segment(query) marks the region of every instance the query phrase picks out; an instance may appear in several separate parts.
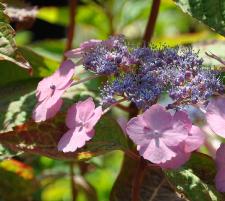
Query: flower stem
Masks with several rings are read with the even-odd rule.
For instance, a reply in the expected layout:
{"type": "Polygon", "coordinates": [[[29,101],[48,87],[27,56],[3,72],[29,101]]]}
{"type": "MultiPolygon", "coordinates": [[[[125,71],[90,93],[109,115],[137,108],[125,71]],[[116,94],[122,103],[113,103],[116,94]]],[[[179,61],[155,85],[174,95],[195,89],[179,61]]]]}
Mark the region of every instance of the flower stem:
{"type": "Polygon", "coordinates": [[[96,78],[100,76],[101,75],[94,75],[90,76],[86,78],[82,79],[78,81],[74,81],[71,86],[72,86],[85,82],[96,78]]]}
{"type": "Polygon", "coordinates": [[[123,98],[121,99],[116,102],[112,104],[103,111],[103,115],[107,113],[112,107],[117,105],[121,103],[122,102],[126,101],[128,99],[125,98],[123,98]]]}
{"type": "Polygon", "coordinates": [[[72,196],[72,201],[76,201],[77,195],[77,190],[75,185],[74,174],[74,163],[72,162],[69,163],[70,173],[71,186],[72,196]]]}
{"type": "MultiPolygon", "coordinates": [[[[160,0],[153,0],[152,7],[151,5],[151,10],[145,31],[142,42],[141,46],[147,46],[151,40],[154,32],[155,25],[159,10],[160,2],[160,0]]],[[[132,188],[132,196],[131,194],[132,201],[140,201],[139,197],[140,193],[140,189],[145,171],[147,165],[146,164],[145,160],[142,158],[140,158],[138,166],[135,177],[134,178],[132,188]]],[[[132,102],[129,107],[130,112],[129,117],[131,118],[138,115],[138,110],[135,104],[132,102]]]]}
{"type": "Polygon", "coordinates": [[[126,112],[130,112],[129,107],[127,106],[121,105],[123,104],[119,104],[117,105],[116,106],[116,107],[126,112]]]}
{"type": "Polygon", "coordinates": [[[146,164],[145,160],[142,158],[140,158],[137,169],[136,173],[133,180],[132,191],[132,201],[137,201],[141,200],[139,198],[140,192],[140,188],[142,184],[143,179],[147,164],[146,166],[146,164]]]}
{"type": "MultiPolygon", "coordinates": [[[[65,50],[66,51],[70,50],[72,47],[73,40],[75,31],[75,18],[78,2],[78,0],[69,0],[69,9],[70,13],[69,24],[67,32],[67,38],[65,50]]],[[[66,59],[64,55],[63,61],[64,60],[66,59]]]]}
{"type": "Polygon", "coordinates": [[[149,17],[145,31],[143,38],[142,45],[143,46],[148,46],[149,42],[150,42],[153,35],[156,22],[157,17],[158,15],[160,4],[160,0],[153,0],[152,6],[151,8],[151,12],[149,16],[149,17]]]}

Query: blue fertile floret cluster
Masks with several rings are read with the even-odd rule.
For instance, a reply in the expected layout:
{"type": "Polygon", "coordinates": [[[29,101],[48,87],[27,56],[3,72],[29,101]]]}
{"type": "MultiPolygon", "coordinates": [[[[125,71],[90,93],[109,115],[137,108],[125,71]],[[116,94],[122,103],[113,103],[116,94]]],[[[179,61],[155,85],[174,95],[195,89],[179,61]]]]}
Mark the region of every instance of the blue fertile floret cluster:
{"type": "Polygon", "coordinates": [[[177,107],[185,104],[196,104],[205,101],[211,96],[215,94],[224,92],[224,87],[221,81],[218,79],[217,72],[204,68],[202,59],[190,48],[169,48],[165,47],[160,49],[155,47],[129,48],[126,43],[123,37],[116,37],[108,39],[109,42],[104,41],[83,54],[83,64],[86,69],[101,75],[106,75],[110,77],[109,81],[105,84],[101,90],[103,104],[111,104],[115,103],[118,97],[123,97],[135,103],[138,108],[142,109],[146,109],[156,102],[163,92],[167,92],[173,101],[173,103],[169,105],[169,108],[177,107]]]}

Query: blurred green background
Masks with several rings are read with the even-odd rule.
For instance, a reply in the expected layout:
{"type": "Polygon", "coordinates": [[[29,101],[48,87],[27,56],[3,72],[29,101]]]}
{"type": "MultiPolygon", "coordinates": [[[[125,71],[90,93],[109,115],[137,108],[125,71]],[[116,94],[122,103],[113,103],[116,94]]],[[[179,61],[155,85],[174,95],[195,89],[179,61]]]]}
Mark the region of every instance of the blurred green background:
{"type": "MultiPolygon", "coordinates": [[[[88,0],[80,0],[78,6],[76,18],[75,36],[73,43],[73,48],[78,47],[80,43],[91,38],[100,39],[106,39],[111,35],[124,34],[132,44],[138,46],[143,35],[149,14],[152,0],[98,0],[94,1],[88,0]]],[[[155,44],[165,44],[171,46],[193,44],[197,49],[202,47],[221,52],[221,43],[225,42],[222,37],[212,31],[207,27],[185,14],[170,0],[162,0],[154,34],[152,41],[155,44]]],[[[78,166],[84,164],[75,164],[75,171],[79,184],[80,182],[78,197],[77,201],[93,201],[96,193],[99,201],[108,201],[111,189],[116,178],[119,173],[123,155],[121,151],[115,151],[102,156],[96,157],[87,162],[85,166],[88,170],[84,175],[78,166]]],[[[19,159],[32,166],[37,177],[41,182],[41,188],[35,192],[35,200],[50,201],[67,201],[71,200],[71,192],[69,174],[69,166],[67,162],[50,159],[45,157],[32,156],[24,155],[19,159]]],[[[45,76],[54,71],[58,64],[62,59],[66,39],[60,36],[58,39],[50,37],[42,39],[38,39],[33,36],[35,32],[31,29],[17,29],[16,42],[18,46],[25,46],[30,48],[42,58],[42,65],[50,67],[41,72],[41,76],[45,76]]],[[[63,6],[43,6],[38,9],[37,20],[61,27],[64,31],[69,24],[69,8],[64,4],[63,6]]],[[[117,110],[112,112],[116,118],[121,111],[117,110]]],[[[40,32],[44,31],[40,25],[40,32]]],[[[38,65],[41,62],[37,61],[38,65]]]]}

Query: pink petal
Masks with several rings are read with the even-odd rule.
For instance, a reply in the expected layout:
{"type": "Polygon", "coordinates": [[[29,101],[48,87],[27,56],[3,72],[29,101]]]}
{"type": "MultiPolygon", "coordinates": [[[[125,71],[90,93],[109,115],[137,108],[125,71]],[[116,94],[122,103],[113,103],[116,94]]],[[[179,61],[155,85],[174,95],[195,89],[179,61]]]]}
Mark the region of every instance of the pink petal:
{"type": "Polygon", "coordinates": [[[50,107],[47,106],[46,101],[44,101],[40,103],[37,104],[33,112],[32,117],[33,118],[35,122],[39,122],[44,121],[55,116],[56,114],[60,109],[62,105],[63,101],[62,99],[59,99],[55,104],[50,107]]]}
{"type": "Polygon", "coordinates": [[[216,155],[216,163],[218,167],[218,168],[225,167],[225,143],[222,143],[218,149],[217,148],[216,155]]]}
{"type": "Polygon", "coordinates": [[[162,137],[163,142],[168,146],[176,146],[187,138],[188,134],[188,131],[183,123],[184,122],[178,121],[176,122],[174,122],[174,124],[172,128],[164,131],[162,137]]]}
{"type": "Polygon", "coordinates": [[[55,73],[48,77],[47,77],[40,81],[37,87],[36,94],[38,101],[39,102],[40,102],[51,96],[59,89],[61,90],[62,89],[64,90],[70,86],[72,82],[71,81],[72,77],[74,73],[74,65],[72,61],[68,60],[66,61],[64,61],[61,66],[55,73]],[[52,86],[56,88],[55,89],[51,89],[52,86]]]}
{"type": "Polygon", "coordinates": [[[183,146],[177,146],[179,147],[175,147],[173,150],[176,154],[176,156],[171,159],[172,160],[167,161],[164,163],[160,164],[160,168],[161,167],[165,169],[177,169],[179,168],[188,161],[191,155],[191,153],[187,153],[183,151],[183,146]]]}
{"type": "Polygon", "coordinates": [[[185,144],[184,151],[187,152],[191,152],[199,148],[204,142],[205,138],[204,134],[200,128],[196,126],[192,126],[192,127],[187,138],[185,140],[185,144]]]}
{"type": "Polygon", "coordinates": [[[76,107],[77,111],[77,114],[80,121],[84,123],[88,121],[93,114],[95,109],[95,105],[92,98],[90,97],[84,101],[81,102],[81,101],[77,103],[76,107]]]}
{"type": "Polygon", "coordinates": [[[84,43],[81,43],[80,47],[85,50],[89,49],[94,48],[103,41],[100,40],[92,39],[91,40],[83,42],[84,43]]]}
{"type": "Polygon", "coordinates": [[[217,134],[223,137],[225,137],[225,97],[219,97],[221,98],[216,98],[211,100],[207,107],[207,111],[206,116],[207,122],[212,130],[217,134]]]}
{"type": "Polygon", "coordinates": [[[93,129],[93,128],[99,120],[101,118],[102,114],[102,107],[100,106],[95,109],[93,114],[85,125],[86,132],[88,132],[93,129]]]}
{"type": "Polygon", "coordinates": [[[158,143],[154,140],[152,140],[147,146],[143,147],[140,148],[140,155],[141,155],[146,159],[152,162],[153,163],[157,164],[164,163],[172,158],[176,156],[176,153],[169,148],[161,141],[158,142],[158,143]]]}
{"type": "Polygon", "coordinates": [[[222,143],[218,149],[216,153],[216,159],[217,173],[215,179],[216,186],[217,190],[221,192],[225,192],[225,143],[222,143]]]}
{"type": "Polygon", "coordinates": [[[46,104],[49,106],[47,107],[52,107],[50,106],[56,103],[54,102],[57,102],[61,97],[65,91],[65,90],[71,86],[72,82],[71,80],[70,82],[67,82],[69,83],[65,86],[64,87],[63,89],[58,89],[54,90],[54,92],[51,96],[46,99],[46,104]]]}
{"type": "Polygon", "coordinates": [[[176,121],[181,121],[183,123],[187,130],[190,130],[192,126],[192,123],[190,119],[189,118],[187,113],[183,111],[178,111],[174,114],[173,119],[173,121],[178,122],[176,121]]]}
{"type": "Polygon", "coordinates": [[[63,62],[58,70],[52,75],[54,83],[56,87],[56,89],[62,89],[70,83],[74,74],[75,68],[75,67],[74,63],[70,60],[67,60],[63,62]]]}
{"type": "Polygon", "coordinates": [[[127,119],[123,117],[119,117],[117,120],[117,121],[121,128],[124,134],[127,135],[126,131],[127,123],[127,119]]]}
{"type": "Polygon", "coordinates": [[[77,103],[74,104],[68,109],[66,119],[66,124],[68,128],[72,129],[79,125],[80,123],[80,121],[77,114],[77,106],[76,108],[77,103]]]}
{"type": "Polygon", "coordinates": [[[50,77],[47,77],[41,80],[38,84],[36,92],[36,96],[39,103],[40,102],[44,100],[52,94],[52,89],[49,87],[53,84],[52,77],[53,76],[48,76],[50,77]]]}
{"type": "Polygon", "coordinates": [[[64,55],[68,58],[78,58],[82,56],[82,52],[83,53],[81,48],[75,48],[77,49],[70,50],[64,53],[64,55]]]}
{"type": "Polygon", "coordinates": [[[225,143],[222,143],[218,149],[217,148],[216,155],[216,164],[218,169],[222,169],[223,167],[225,170],[225,143]]]}
{"type": "Polygon", "coordinates": [[[94,131],[88,132],[90,133],[85,133],[84,129],[83,129],[80,127],[76,127],[75,129],[71,129],[64,134],[60,140],[58,144],[58,149],[59,151],[68,152],[72,152],[76,151],[79,148],[83,147],[85,145],[86,141],[88,141],[93,137],[94,133],[94,131]]]}
{"type": "Polygon", "coordinates": [[[80,47],[66,52],[64,55],[69,58],[76,58],[81,57],[84,52],[85,54],[85,51],[87,51],[92,48],[96,47],[100,42],[103,42],[100,40],[90,39],[92,40],[86,41],[80,44],[80,47]]]}
{"type": "Polygon", "coordinates": [[[171,114],[164,109],[164,107],[158,104],[156,104],[152,106],[147,110],[143,113],[143,118],[146,123],[152,130],[156,130],[160,131],[164,130],[169,127],[171,126],[172,122],[172,118],[171,114]]]}
{"type": "Polygon", "coordinates": [[[140,145],[144,145],[149,143],[149,140],[145,133],[145,130],[146,124],[143,119],[143,116],[139,115],[140,116],[132,118],[127,124],[126,131],[126,132],[131,139],[132,139],[135,144],[140,145]]]}
{"type": "Polygon", "coordinates": [[[225,166],[223,169],[219,169],[216,175],[215,179],[216,187],[219,192],[225,192],[225,166]]]}

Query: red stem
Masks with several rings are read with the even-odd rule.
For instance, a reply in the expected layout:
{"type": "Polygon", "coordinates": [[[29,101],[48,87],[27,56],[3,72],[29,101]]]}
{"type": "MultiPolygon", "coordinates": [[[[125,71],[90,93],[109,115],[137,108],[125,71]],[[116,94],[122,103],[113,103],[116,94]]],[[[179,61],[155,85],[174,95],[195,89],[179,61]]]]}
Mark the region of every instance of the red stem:
{"type": "Polygon", "coordinates": [[[75,176],[74,173],[74,166],[73,162],[70,162],[69,166],[70,168],[70,175],[71,185],[72,197],[72,201],[76,201],[77,195],[78,194],[75,183],[74,176],[75,176]]]}
{"type": "Polygon", "coordinates": [[[146,168],[146,163],[144,159],[142,158],[140,158],[139,162],[135,176],[133,180],[132,197],[132,201],[139,201],[140,189],[140,188],[142,184],[143,179],[146,168]]]}
{"type": "MultiPolygon", "coordinates": [[[[75,17],[77,8],[78,0],[69,0],[69,14],[70,12],[69,24],[67,32],[67,39],[66,43],[65,52],[71,49],[72,47],[73,40],[75,31],[75,17]]],[[[72,201],[76,201],[77,195],[78,194],[75,183],[74,176],[74,163],[72,162],[71,161],[69,165],[70,171],[71,188],[72,196],[72,201]]],[[[64,55],[63,60],[67,59],[66,58],[64,55]]]]}
{"type": "MultiPolygon", "coordinates": [[[[160,4],[160,0],[153,0],[152,7],[151,5],[151,10],[145,31],[142,42],[141,46],[148,46],[151,40],[153,35],[157,17],[158,15],[160,4]]],[[[146,167],[147,166],[145,161],[142,157],[139,161],[139,162],[136,174],[133,181],[132,194],[132,201],[139,201],[140,190],[140,186],[141,187],[144,174],[146,167]]],[[[137,116],[138,112],[138,110],[134,103],[131,103],[129,107],[130,113],[130,118],[137,116]]]]}
{"type": "MultiPolygon", "coordinates": [[[[69,3],[69,10],[70,14],[68,30],[67,31],[67,39],[66,43],[65,52],[71,49],[72,49],[73,40],[75,31],[75,18],[78,2],[78,0],[70,0],[69,3]]],[[[65,61],[65,57],[64,55],[64,59],[65,61]]]]}
{"type": "Polygon", "coordinates": [[[149,17],[145,31],[143,38],[142,45],[143,46],[148,46],[148,45],[151,40],[153,35],[156,22],[157,17],[158,15],[160,4],[160,0],[153,0],[152,6],[151,8],[151,12],[149,16],[149,17]]]}

